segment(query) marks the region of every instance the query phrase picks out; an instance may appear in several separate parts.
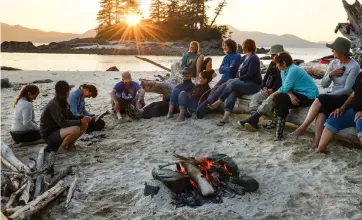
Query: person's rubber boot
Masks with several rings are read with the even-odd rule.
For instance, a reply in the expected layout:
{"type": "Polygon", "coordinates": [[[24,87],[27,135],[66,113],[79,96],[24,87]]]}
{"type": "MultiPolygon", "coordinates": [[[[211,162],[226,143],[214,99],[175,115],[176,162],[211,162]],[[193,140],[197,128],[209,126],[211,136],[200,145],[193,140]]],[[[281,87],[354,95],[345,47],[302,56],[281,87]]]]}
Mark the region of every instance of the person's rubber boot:
{"type": "Polygon", "coordinates": [[[238,124],[242,126],[246,125],[244,124],[248,122],[249,122],[250,118],[258,111],[252,111],[250,114],[249,118],[246,118],[248,119],[238,121],[238,124]]]}
{"type": "Polygon", "coordinates": [[[276,135],[274,140],[276,141],[280,141],[284,138],[283,135],[284,130],[286,122],[286,119],[282,117],[278,116],[276,122],[277,120],[276,127],[276,135]]]}
{"type": "Polygon", "coordinates": [[[275,110],[273,112],[273,116],[271,121],[270,121],[266,124],[262,126],[263,128],[268,130],[273,129],[277,128],[276,127],[277,121],[277,114],[275,110]]]}
{"type": "Polygon", "coordinates": [[[253,112],[251,116],[248,119],[242,122],[241,120],[240,122],[238,123],[242,125],[243,122],[245,127],[248,131],[253,132],[257,131],[258,129],[259,118],[261,117],[261,114],[256,111],[257,112],[253,112]]]}

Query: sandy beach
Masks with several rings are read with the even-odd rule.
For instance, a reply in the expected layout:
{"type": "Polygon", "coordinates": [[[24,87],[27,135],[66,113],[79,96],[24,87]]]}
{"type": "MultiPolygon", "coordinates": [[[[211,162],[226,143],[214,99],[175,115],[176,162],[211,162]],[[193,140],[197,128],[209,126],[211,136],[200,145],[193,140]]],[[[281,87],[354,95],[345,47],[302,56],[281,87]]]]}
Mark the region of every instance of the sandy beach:
{"type": "MultiPolygon", "coordinates": [[[[221,115],[210,115],[201,120],[190,119],[180,123],[163,117],[120,124],[111,116],[105,116],[106,125],[105,130],[84,135],[78,143],[86,147],[85,151],[57,155],[55,168],[59,170],[68,165],[75,165],[74,172],[79,174],[80,179],[72,201],[68,209],[64,208],[65,197],[59,198],[41,212],[42,219],[110,219],[178,219],[241,219],[250,220],[305,219],[353,219],[358,220],[362,219],[362,151],[358,149],[351,149],[334,142],[329,146],[329,155],[312,153],[309,150],[312,140],[311,136],[302,137],[296,142],[288,139],[281,142],[272,141],[274,133],[262,130],[256,133],[250,133],[238,127],[236,122],[246,115],[233,115],[231,124],[221,127],[215,125],[221,115]],[[167,188],[160,182],[153,180],[151,173],[158,165],[176,161],[172,156],[172,152],[188,156],[203,156],[213,152],[225,153],[234,159],[242,173],[254,177],[261,185],[257,192],[231,198],[223,198],[222,204],[206,204],[197,208],[184,207],[178,208],[171,204],[171,198],[167,188]],[[145,181],[161,187],[159,193],[152,199],[143,195],[145,181]]],[[[90,83],[98,87],[99,94],[97,98],[86,100],[87,108],[93,113],[98,114],[109,108],[109,93],[115,83],[122,77],[120,72],[11,71],[2,71],[2,78],[7,78],[14,83],[25,83],[42,79],[52,79],[54,83],[38,84],[41,92],[34,104],[36,118],[38,122],[43,108],[49,100],[53,98],[55,81],[66,80],[77,87],[84,83],[90,83]]],[[[9,133],[13,111],[12,104],[19,88],[1,89],[1,140],[8,145],[13,143],[9,133]]],[[[15,155],[26,164],[29,157],[36,158],[41,145],[13,150],[15,155]]],[[[166,75],[166,72],[131,72],[135,81],[141,78],[153,79],[156,74],[166,75]]],[[[162,99],[156,94],[146,94],[146,104],[162,99]]],[[[69,175],[65,180],[69,184],[73,177],[69,175]]]]}

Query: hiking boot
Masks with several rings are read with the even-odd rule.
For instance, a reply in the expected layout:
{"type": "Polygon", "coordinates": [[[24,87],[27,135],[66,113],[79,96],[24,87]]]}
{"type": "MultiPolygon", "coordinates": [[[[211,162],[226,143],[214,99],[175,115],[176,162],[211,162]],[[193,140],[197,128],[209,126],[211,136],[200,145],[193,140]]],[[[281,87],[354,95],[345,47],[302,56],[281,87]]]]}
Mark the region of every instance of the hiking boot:
{"type": "Polygon", "coordinates": [[[248,119],[239,121],[238,124],[244,126],[250,131],[256,131],[258,128],[259,118],[262,116],[256,111],[254,112],[252,112],[250,117],[248,119]]]}

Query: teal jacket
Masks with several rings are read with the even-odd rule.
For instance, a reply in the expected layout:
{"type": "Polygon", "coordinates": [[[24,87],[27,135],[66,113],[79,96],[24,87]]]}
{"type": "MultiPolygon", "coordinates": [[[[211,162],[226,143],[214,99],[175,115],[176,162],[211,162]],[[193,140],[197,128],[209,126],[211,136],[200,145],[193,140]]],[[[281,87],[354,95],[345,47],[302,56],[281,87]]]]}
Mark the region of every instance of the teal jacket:
{"type": "Polygon", "coordinates": [[[315,99],[319,94],[318,88],[317,87],[311,76],[304,70],[296,65],[292,64],[286,71],[281,71],[282,82],[282,86],[279,88],[278,92],[281,93],[286,93],[290,91],[301,94],[306,96],[310,99],[315,99]]]}
{"type": "MultiPolygon", "coordinates": [[[[189,62],[192,58],[193,59],[196,61],[196,60],[200,54],[194,54],[189,52],[187,53],[182,57],[181,64],[181,68],[182,72],[188,72],[189,62]]],[[[195,64],[194,66],[196,66],[195,64]]]]}

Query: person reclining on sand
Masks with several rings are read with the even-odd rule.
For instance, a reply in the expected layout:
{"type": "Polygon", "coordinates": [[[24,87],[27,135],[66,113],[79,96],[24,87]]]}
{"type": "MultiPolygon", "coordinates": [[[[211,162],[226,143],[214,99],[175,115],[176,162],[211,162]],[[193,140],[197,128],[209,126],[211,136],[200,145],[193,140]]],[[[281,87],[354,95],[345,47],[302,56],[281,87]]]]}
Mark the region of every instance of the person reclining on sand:
{"type": "Polygon", "coordinates": [[[48,152],[53,151],[64,152],[71,148],[75,148],[75,143],[80,136],[87,130],[88,124],[91,120],[91,117],[85,116],[81,119],[78,117],[73,116],[69,109],[69,106],[67,100],[71,89],[69,85],[66,81],[58,81],[55,86],[55,91],[56,95],[45,107],[42,113],[40,120],[40,132],[42,137],[45,141],[47,145],[45,151],[48,152]]]}
{"type": "Polygon", "coordinates": [[[352,90],[352,88],[359,73],[359,64],[354,60],[350,58],[351,55],[350,50],[351,42],[344,38],[337,38],[333,44],[327,44],[327,47],[331,48],[335,59],[330,63],[326,73],[321,82],[322,88],[328,88],[333,83],[331,92],[326,94],[319,95],[315,100],[309,110],[307,116],[302,125],[297,128],[290,136],[298,137],[304,135],[309,125],[315,120],[315,139],[312,148],[316,148],[318,146],[326,119],[334,110],[342,106],[348,98],[352,90]]]}
{"type": "MultiPolygon", "coordinates": [[[[140,118],[149,119],[155,117],[159,117],[167,115],[170,97],[166,96],[167,97],[163,97],[163,101],[158,102],[154,102],[146,106],[141,109],[133,108],[132,107],[128,109],[129,114],[133,115],[135,119],[136,118],[140,118]]],[[[187,72],[183,73],[183,82],[178,85],[175,85],[171,83],[163,82],[159,82],[155,83],[155,86],[162,86],[162,87],[171,89],[171,93],[173,89],[174,90],[189,92],[195,87],[195,84],[191,81],[192,75],[190,72],[187,72]]],[[[141,85],[143,86],[147,86],[147,81],[143,81],[141,85]]]]}
{"type": "Polygon", "coordinates": [[[181,73],[188,72],[191,74],[193,78],[197,78],[197,73],[199,73],[204,70],[208,70],[212,69],[212,59],[207,57],[204,61],[204,55],[200,53],[200,47],[199,42],[193,40],[190,44],[188,53],[187,53],[182,57],[181,62],[181,73]]]}
{"type": "Polygon", "coordinates": [[[22,87],[19,93],[14,102],[14,115],[11,128],[10,133],[15,143],[14,147],[19,147],[40,144],[45,142],[41,137],[39,130],[40,131],[38,124],[35,122],[35,118],[33,106],[33,101],[35,101],[40,92],[38,86],[30,84],[22,87]]]}
{"type": "Polygon", "coordinates": [[[316,151],[319,152],[325,153],[328,145],[335,135],[337,133],[346,128],[353,127],[357,128],[356,129],[362,146],[362,72],[360,72],[358,78],[357,78],[353,87],[353,92],[342,106],[331,113],[324,125],[324,129],[322,133],[321,138],[318,144],[316,151]]]}
{"type": "Polygon", "coordinates": [[[282,85],[277,91],[270,95],[275,103],[276,118],[272,118],[275,120],[276,128],[275,140],[279,141],[283,139],[283,133],[286,121],[286,118],[289,113],[289,109],[292,109],[300,107],[307,107],[311,105],[319,93],[318,89],[316,85],[311,77],[306,71],[299,67],[293,64],[293,59],[288,53],[284,52],[275,57],[275,61],[278,68],[281,72],[282,81],[282,85]]]}
{"type": "Polygon", "coordinates": [[[97,88],[93,85],[83,84],[78,88],[71,91],[68,100],[70,107],[70,111],[72,112],[73,116],[83,118],[81,117],[88,116],[92,118],[92,119],[89,123],[86,132],[98,131],[102,130],[105,126],[105,122],[101,119],[96,120],[96,115],[94,114],[89,113],[85,108],[85,98],[93,98],[97,97],[98,93],[97,88]]]}
{"type": "Polygon", "coordinates": [[[238,96],[246,94],[252,94],[256,93],[261,89],[262,83],[261,71],[259,58],[256,54],[256,46],[255,41],[250,39],[246,39],[242,44],[242,48],[245,54],[241,60],[241,64],[238,78],[228,80],[227,85],[220,96],[219,100],[208,106],[211,109],[215,109],[222,103],[227,99],[224,116],[217,124],[218,126],[222,126],[226,123],[229,122],[229,118],[234,107],[238,96]]]}
{"type": "Polygon", "coordinates": [[[134,106],[138,109],[140,109],[145,106],[144,98],[145,92],[146,91],[142,88],[140,84],[132,80],[131,74],[129,72],[126,72],[122,73],[122,81],[118,82],[114,87],[110,94],[112,101],[112,108],[113,108],[115,112],[119,112],[121,113],[125,111],[128,107],[130,104],[134,106]]]}
{"type": "Polygon", "coordinates": [[[180,121],[184,121],[186,117],[191,117],[191,115],[197,111],[197,108],[200,102],[201,101],[205,100],[210,92],[211,88],[208,84],[212,81],[212,76],[215,70],[204,70],[199,75],[199,82],[190,92],[182,91],[176,88],[172,91],[170,99],[170,103],[167,118],[172,118],[173,114],[175,108],[179,108],[180,112],[178,120],[180,121]]]}
{"type": "MultiPolygon", "coordinates": [[[[264,77],[262,85],[262,89],[258,93],[253,96],[250,102],[249,107],[251,114],[249,118],[245,120],[242,120],[238,122],[239,125],[244,126],[251,131],[255,131],[258,127],[259,120],[260,116],[267,113],[272,111],[273,105],[273,100],[270,95],[276,91],[281,87],[282,83],[280,72],[275,63],[275,57],[280,53],[285,51],[282,45],[273,45],[270,50],[271,51],[267,54],[271,54],[272,60],[268,68],[264,77]]],[[[271,122],[263,127],[267,129],[272,129],[276,127],[275,121],[271,121],[271,122]]]]}
{"type": "Polygon", "coordinates": [[[222,74],[221,78],[216,84],[213,88],[210,94],[204,102],[200,105],[196,114],[198,118],[203,118],[207,114],[211,112],[207,107],[208,104],[211,104],[217,101],[226,86],[228,81],[237,77],[238,69],[241,63],[241,55],[237,52],[238,48],[238,44],[234,40],[228,39],[223,41],[222,45],[225,55],[219,69],[219,73],[222,74]]]}

